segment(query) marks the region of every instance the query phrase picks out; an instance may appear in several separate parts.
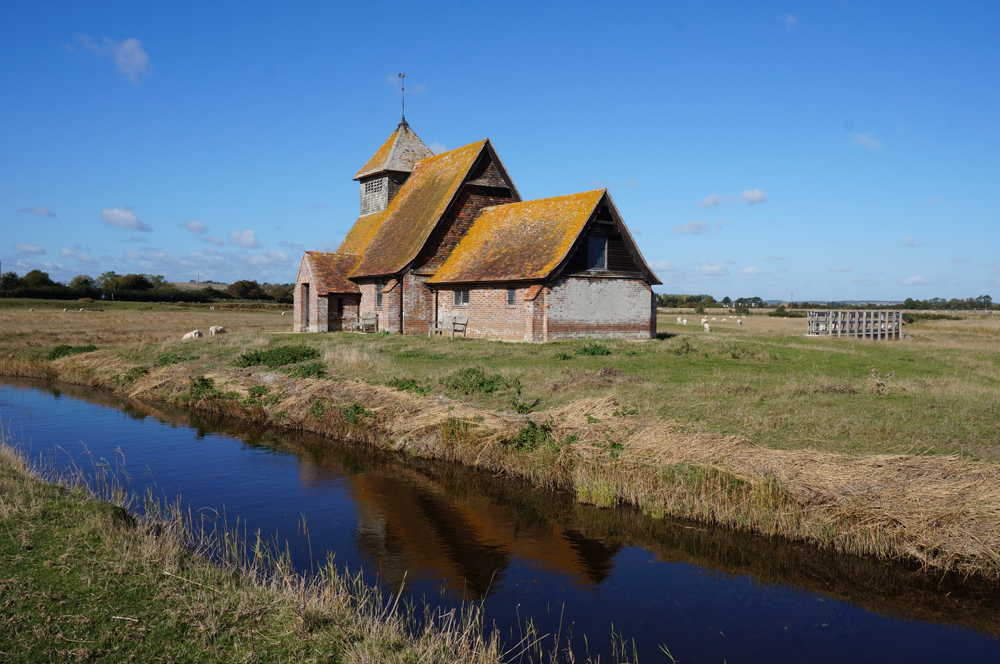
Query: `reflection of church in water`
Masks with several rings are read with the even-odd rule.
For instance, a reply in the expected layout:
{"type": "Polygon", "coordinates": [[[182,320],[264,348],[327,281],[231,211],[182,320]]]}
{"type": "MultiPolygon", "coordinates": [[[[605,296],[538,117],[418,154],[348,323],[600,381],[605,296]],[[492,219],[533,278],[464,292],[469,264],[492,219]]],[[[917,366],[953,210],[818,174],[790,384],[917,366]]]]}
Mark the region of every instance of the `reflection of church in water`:
{"type": "Polygon", "coordinates": [[[620,545],[608,545],[548,520],[536,518],[480,494],[457,496],[421,473],[396,466],[386,470],[357,473],[304,463],[300,467],[300,476],[304,484],[328,483],[329,474],[335,475],[349,489],[357,511],[357,547],[380,572],[381,578],[391,586],[400,585],[406,573],[408,579],[443,579],[450,590],[471,600],[483,597],[502,582],[504,572],[515,558],[567,576],[577,585],[590,586],[601,583],[609,574],[620,545]]]}

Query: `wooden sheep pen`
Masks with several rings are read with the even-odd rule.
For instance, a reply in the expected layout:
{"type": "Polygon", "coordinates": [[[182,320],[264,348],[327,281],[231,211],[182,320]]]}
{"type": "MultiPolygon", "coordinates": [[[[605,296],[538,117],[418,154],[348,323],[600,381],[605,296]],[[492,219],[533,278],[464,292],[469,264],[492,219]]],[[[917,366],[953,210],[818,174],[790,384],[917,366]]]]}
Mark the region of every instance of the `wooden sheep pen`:
{"type": "Polygon", "coordinates": [[[898,311],[812,311],[808,311],[808,335],[823,335],[878,340],[902,338],[902,312],[898,311]]]}

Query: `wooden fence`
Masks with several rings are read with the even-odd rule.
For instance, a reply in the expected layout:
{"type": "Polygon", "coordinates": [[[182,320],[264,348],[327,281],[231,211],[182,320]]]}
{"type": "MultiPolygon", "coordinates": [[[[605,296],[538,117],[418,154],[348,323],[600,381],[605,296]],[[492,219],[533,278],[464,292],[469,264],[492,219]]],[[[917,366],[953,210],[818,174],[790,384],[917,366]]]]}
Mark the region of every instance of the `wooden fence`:
{"type": "Polygon", "coordinates": [[[902,311],[866,311],[850,310],[816,311],[810,310],[808,314],[808,335],[825,335],[878,340],[902,338],[902,311]]]}

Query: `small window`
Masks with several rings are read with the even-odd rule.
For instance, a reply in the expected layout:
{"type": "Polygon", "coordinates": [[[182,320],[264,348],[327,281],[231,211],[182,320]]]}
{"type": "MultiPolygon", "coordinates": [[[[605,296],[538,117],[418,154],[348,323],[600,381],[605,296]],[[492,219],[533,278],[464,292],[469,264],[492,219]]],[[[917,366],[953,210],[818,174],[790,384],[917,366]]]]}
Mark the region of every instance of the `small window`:
{"type": "Polygon", "coordinates": [[[516,292],[517,292],[515,288],[508,288],[506,298],[507,302],[507,306],[510,307],[516,306],[516,292]]]}
{"type": "Polygon", "coordinates": [[[364,215],[382,211],[387,207],[388,199],[388,195],[387,178],[380,178],[361,183],[361,214],[364,215]]]}
{"type": "Polygon", "coordinates": [[[588,264],[587,269],[594,270],[603,270],[607,269],[607,236],[603,235],[590,235],[588,238],[588,264]]]}
{"type": "Polygon", "coordinates": [[[466,289],[454,291],[454,306],[469,306],[469,291],[470,290],[466,289]]]}
{"type": "Polygon", "coordinates": [[[382,291],[385,285],[383,281],[379,281],[375,283],[376,291],[376,308],[381,309],[383,305],[383,293],[382,291]]]}

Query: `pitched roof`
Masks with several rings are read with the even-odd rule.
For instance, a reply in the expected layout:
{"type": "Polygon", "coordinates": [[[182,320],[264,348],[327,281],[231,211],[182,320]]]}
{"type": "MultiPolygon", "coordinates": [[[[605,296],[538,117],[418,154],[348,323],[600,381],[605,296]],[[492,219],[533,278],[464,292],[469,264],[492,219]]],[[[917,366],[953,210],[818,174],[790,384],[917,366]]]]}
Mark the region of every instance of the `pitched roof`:
{"type": "Polygon", "coordinates": [[[485,208],[445,263],[427,283],[434,283],[544,279],[549,276],[566,256],[607,190],[602,189],[570,195],[510,204],[485,208]]]}
{"type": "Polygon", "coordinates": [[[397,273],[415,258],[452,201],[479,156],[490,142],[488,138],[475,143],[426,159],[417,164],[407,181],[382,214],[382,219],[378,221],[356,270],[351,274],[352,278],[388,275],[397,273]]]}
{"type": "Polygon", "coordinates": [[[338,248],[337,253],[361,255],[371,241],[385,216],[386,210],[378,212],[360,216],[354,224],[338,248]]]}
{"type": "MultiPolygon", "coordinates": [[[[606,188],[564,196],[535,200],[485,208],[444,264],[427,283],[432,284],[476,282],[497,282],[544,279],[550,277],[567,257],[597,207],[604,199],[614,209],[606,188]]],[[[636,251],[640,269],[652,283],[660,283],[644,261],[622,223],[623,235],[636,251]]]]}
{"type": "Polygon", "coordinates": [[[305,251],[303,260],[308,261],[312,276],[313,284],[316,293],[361,293],[358,285],[348,280],[347,276],[355,267],[359,259],[359,255],[346,254],[335,252],[325,252],[305,251]]]}
{"type": "Polygon", "coordinates": [[[433,152],[429,149],[403,119],[392,134],[372,157],[361,169],[353,179],[357,180],[369,175],[387,171],[411,172],[419,161],[434,156],[433,152]]]}

